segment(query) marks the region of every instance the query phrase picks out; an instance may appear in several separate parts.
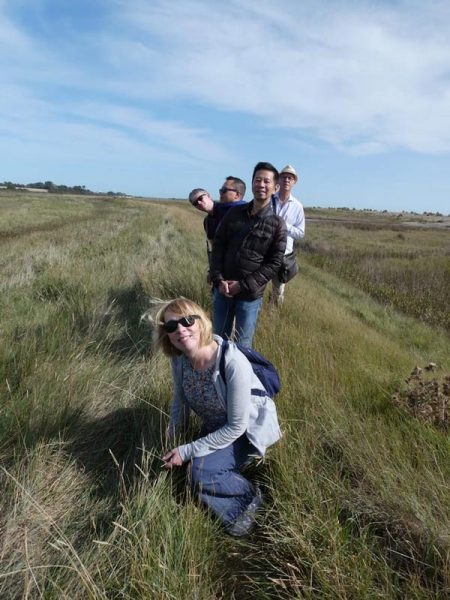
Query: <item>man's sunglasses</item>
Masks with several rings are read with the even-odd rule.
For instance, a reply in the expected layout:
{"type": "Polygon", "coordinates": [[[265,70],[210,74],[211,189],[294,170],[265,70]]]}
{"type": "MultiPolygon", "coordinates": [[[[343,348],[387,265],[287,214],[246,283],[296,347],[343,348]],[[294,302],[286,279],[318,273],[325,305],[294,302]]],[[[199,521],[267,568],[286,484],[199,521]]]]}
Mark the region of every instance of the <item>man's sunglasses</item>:
{"type": "Polygon", "coordinates": [[[219,189],[219,193],[221,194],[225,194],[227,192],[233,192],[237,193],[237,190],[232,188],[227,187],[223,187],[219,189]]]}
{"type": "Polygon", "coordinates": [[[200,194],[193,202],[192,200],[192,204],[195,208],[203,198],[206,195],[204,194],[200,194]]]}
{"type": "Polygon", "coordinates": [[[162,324],[163,330],[167,333],[174,333],[176,330],[179,324],[187,328],[193,326],[195,320],[202,318],[198,315],[188,315],[175,320],[170,320],[162,324]]]}

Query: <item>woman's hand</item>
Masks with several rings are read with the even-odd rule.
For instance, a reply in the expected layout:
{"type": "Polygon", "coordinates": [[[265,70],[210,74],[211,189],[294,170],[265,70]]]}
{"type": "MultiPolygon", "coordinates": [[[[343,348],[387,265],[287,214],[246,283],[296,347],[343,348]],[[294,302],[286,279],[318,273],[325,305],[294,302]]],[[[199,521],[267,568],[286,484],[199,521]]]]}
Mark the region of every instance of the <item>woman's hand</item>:
{"type": "Polygon", "coordinates": [[[183,465],[183,461],[179,452],[178,447],[166,453],[162,458],[165,464],[164,465],[166,468],[171,469],[176,466],[178,467],[183,465]]]}

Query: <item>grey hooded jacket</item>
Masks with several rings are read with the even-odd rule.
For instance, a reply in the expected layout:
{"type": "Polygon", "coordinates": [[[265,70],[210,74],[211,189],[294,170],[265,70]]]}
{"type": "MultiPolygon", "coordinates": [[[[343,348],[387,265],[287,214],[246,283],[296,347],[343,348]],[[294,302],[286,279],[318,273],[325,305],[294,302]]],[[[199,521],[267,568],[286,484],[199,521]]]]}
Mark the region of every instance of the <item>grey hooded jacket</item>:
{"type": "MultiPolygon", "coordinates": [[[[225,357],[225,383],[220,375],[219,368],[223,340],[218,336],[213,337],[219,345],[215,366],[212,377],[219,398],[224,404],[227,414],[227,423],[215,431],[194,441],[177,447],[184,461],[207,455],[230,444],[245,433],[260,456],[264,456],[266,449],[281,437],[275,404],[273,400],[266,395],[258,396],[251,393],[252,389],[264,390],[259,378],[255,375],[249,361],[234,344],[230,342],[225,357]]],[[[173,397],[169,427],[169,433],[174,434],[179,427],[187,427],[190,409],[182,387],[182,363],[180,357],[173,357],[172,368],[174,384],[173,397]]]]}

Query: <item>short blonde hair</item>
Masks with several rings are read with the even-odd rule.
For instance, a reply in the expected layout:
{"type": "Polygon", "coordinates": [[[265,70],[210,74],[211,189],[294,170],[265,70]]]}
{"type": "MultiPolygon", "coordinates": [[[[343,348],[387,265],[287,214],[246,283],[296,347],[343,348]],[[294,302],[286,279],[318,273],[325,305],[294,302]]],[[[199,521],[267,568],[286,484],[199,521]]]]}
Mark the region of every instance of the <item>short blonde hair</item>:
{"type": "Polygon", "coordinates": [[[182,352],[174,347],[163,327],[165,313],[170,310],[181,317],[195,314],[201,317],[198,319],[200,330],[200,345],[203,346],[207,345],[213,341],[212,328],[212,322],[204,310],[196,303],[183,297],[179,297],[163,304],[156,313],[155,322],[156,327],[154,331],[155,343],[162,351],[165,355],[170,357],[182,355],[182,352]]]}

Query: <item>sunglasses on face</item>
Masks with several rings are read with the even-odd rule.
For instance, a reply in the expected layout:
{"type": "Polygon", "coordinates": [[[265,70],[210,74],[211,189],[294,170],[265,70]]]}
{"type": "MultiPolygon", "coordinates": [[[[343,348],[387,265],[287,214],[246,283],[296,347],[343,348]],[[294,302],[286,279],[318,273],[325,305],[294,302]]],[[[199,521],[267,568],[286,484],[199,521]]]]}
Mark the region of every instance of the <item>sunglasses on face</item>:
{"type": "Polygon", "coordinates": [[[188,315],[175,320],[170,320],[162,324],[163,330],[167,333],[174,333],[176,330],[179,324],[187,328],[192,327],[196,319],[200,319],[200,315],[188,315]]]}
{"type": "Polygon", "coordinates": [[[201,194],[193,201],[192,202],[193,206],[196,207],[204,197],[205,195],[206,194],[201,194]]]}
{"type": "Polygon", "coordinates": [[[232,188],[227,187],[223,187],[219,189],[219,193],[221,194],[225,194],[227,192],[233,192],[237,193],[237,190],[232,188]]]}

